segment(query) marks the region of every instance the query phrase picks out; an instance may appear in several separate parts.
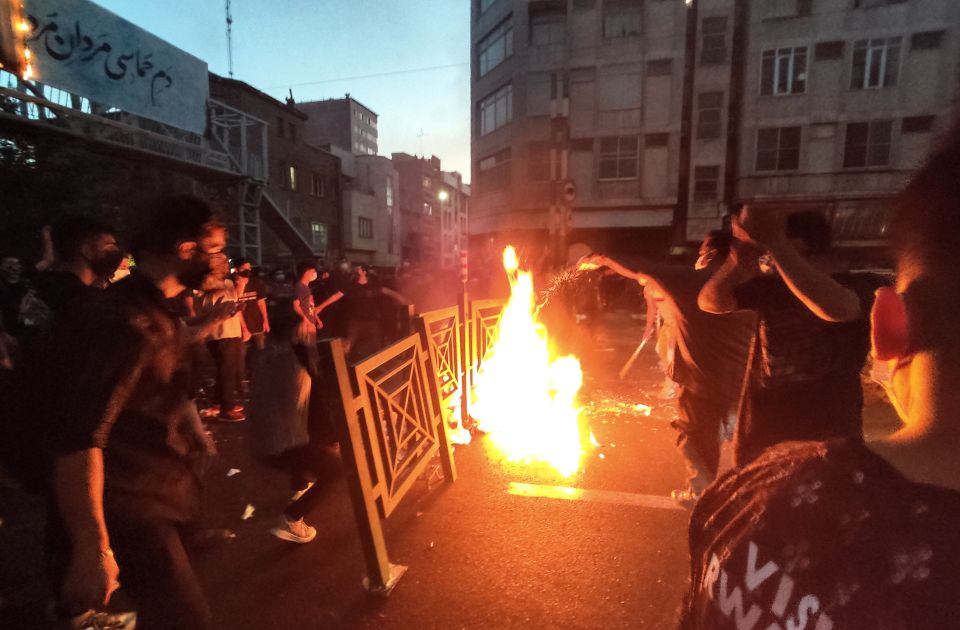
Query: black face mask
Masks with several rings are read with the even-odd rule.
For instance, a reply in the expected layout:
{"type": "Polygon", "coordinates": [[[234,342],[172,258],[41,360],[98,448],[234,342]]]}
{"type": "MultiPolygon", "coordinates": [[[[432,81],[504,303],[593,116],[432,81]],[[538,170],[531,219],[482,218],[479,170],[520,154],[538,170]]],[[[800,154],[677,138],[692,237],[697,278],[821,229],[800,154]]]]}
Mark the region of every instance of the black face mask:
{"type": "Polygon", "coordinates": [[[241,270],[236,272],[239,277],[247,278],[251,277],[252,273],[251,270],[241,270]]]}
{"type": "Polygon", "coordinates": [[[200,288],[209,274],[213,271],[210,263],[210,259],[204,256],[200,256],[192,260],[184,262],[182,270],[177,275],[178,280],[187,288],[196,290],[200,288]]]}
{"type": "Polygon", "coordinates": [[[115,273],[123,260],[124,254],[118,250],[109,250],[89,261],[90,268],[97,277],[102,278],[109,278],[115,273]]]}

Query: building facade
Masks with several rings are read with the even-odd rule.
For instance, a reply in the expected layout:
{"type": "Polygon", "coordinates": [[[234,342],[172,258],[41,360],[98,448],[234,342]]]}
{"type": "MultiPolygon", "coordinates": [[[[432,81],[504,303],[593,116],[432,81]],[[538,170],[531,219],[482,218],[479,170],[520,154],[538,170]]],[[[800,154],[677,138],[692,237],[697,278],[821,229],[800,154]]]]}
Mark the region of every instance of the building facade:
{"type": "Polygon", "coordinates": [[[304,130],[308,117],[293,104],[281,102],[240,81],[210,75],[210,91],[212,97],[267,122],[267,155],[266,182],[259,203],[261,224],[267,228],[261,231],[263,263],[293,263],[296,259],[312,256],[323,262],[338,259],[342,249],[341,236],[342,192],[340,159],[331,152],[306,143],[304,130]]]}
{"type": "Polygon", "coordinates": [[[949,120],[950,107],[957,94],[960,3],[941,0],[474,0],[472,20],[472,145],[474,197],[469,231],[476,241],[498,234],[537,239],[549,238],[555,249],[580,241],[614,251],[694,241],[721,222],[723,214],[740,203],[816,208],[829,213],[840,241],[863,242],[882,235],[886,204],[949,120]]]}
{"type": "Polygon", "coordinates": [[[344,176],[344,210],[342,226],[343,255],[353,263],[364,263],[383,268],[396,268],[400,263],[400,213],[397,207],[399,192],[398,176],[390,159],[383,156],[369,155],[354,155],[341,148],[333,147],[332,151],[341,157],[344,176]]]}
{"type": "Polygon", "coordinates": [[[307,141],[316,146],[330,145],[344,148],[357,155],[377,155],[378,147],[377,114],[351,97],[349,93],[343,98],[298,103],[297,108],[309,116],[304,129],[307,141]]]}

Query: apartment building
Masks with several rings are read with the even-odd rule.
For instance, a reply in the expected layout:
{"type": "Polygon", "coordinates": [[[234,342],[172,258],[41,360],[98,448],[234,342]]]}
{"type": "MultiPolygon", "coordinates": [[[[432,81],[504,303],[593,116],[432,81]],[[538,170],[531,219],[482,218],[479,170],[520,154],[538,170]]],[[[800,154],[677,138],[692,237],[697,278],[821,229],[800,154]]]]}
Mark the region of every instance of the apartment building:
{"type": "Polygon", "coordinates": [[[377,114],[352,97],[348,92],[343,98],[301,102],[296,107],[308,115],[305,130],[306,141],[316,146],[331,145],[345,148],[357,155],[377,155],[378,147],[377,114]]]}
{"type": "Polygon", "coordinates": [[[266,181],[259,204],[261,221],[266,228],[261,233],[263,263],[292,263],[301,258],[314,257],[322,262],[339,258],[341,249],[340,224],[342,209],[341,163],[339,158],[330,152],[307,143],[303,132],[308,116],[292,103],[281,102],[243,82],[210,74],[210,93],[214,98],[267,122],[266,138],[268,161],[265,171],[266,181]]]}
{"type": "Polygon", "coordinates": [[[882,238],[889,199],[949,122],[951,105],[957,94],[960,3],[945,0],[474,0],[472,22],[472,146],[474,195],[469,232],[476,243],[498,234],[517,240],[549,239],[555,249],[575,242],[622,252],[694,241],[719,224],[724,212],[740,203],[821,209],[832,218],[839,241],[860,244],[882,238]]]}
{"type": "Polygon", "coordinates": [[[399,178],[391,160],[385,156],[367,155],[354,155],[339,147],[331,147],[332,152],[339,156],[343,166],[344,184],[343,199],[344,203],[342,243],[344,256],[354,263],[366,263],[376,267],[395,268],[400,264],[400,213],[397,207],[399,191],[399,178]]]}

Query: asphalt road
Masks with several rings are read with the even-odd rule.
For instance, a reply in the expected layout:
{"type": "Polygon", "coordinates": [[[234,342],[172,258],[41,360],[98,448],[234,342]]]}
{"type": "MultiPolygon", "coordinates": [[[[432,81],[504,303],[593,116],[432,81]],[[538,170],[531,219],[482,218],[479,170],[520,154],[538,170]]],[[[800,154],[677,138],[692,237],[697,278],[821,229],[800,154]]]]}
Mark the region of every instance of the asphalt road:
{"type": "MultiPolygon", "coordinates": [[[[243,424],[213,426],[220,453],[207,473],[205,525],[235,531],[233,541],[193,553],[195,564],[214,611],[218,628],[244,630],[335,628],[670,628],[688,577],[686,531],[688,514],[669,501],[669,491],[683,485],[683,467],[674,449],[675,434],[668,424],[675,416],[675,404],[656,398],[661,383],[653,352],[647,349],[627,379],[621,382],[615,374],[636,343],[642,323],[623,313],[610,315],[584,362],[587,379],[582,398],[592,430],[601,445],[588,455],[582,472],[568,479],[553,472],[503,463],[485,438],[455,449],[459,478],[455,484],[419,482],[402,506],[384,523],[390,559],[409,568],[388,599],[368,595],[361,586],[363,562],[350,504],[344,483],[333,484],[323,505],[306,519],[320,532],[314,541],[303,546],[280,541],[269,534],[290,495],[286,476],[249,456],[243,424]],[[252,518],[241,519],[249,504],[255,509],[252,518]],[[558,493],[553,486],[579,489],[558,493]],[[653,407],[647,416],[637,404],[653,407]]],[[[41,531],[42,510],[39,503],[10,488],[0,488],[0,628],[42,628],[41,531]]]]}

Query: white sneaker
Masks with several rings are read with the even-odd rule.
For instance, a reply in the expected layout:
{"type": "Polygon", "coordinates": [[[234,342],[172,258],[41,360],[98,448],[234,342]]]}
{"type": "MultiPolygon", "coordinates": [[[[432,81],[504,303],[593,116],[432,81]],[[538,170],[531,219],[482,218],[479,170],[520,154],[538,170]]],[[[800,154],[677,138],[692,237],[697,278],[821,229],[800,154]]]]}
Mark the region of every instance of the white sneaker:
{"type": "Polygon", "coordinates": [[[286,517],[282,517],[281,526],[270,530],[273,535],[279,539],[302,544],[311,542],[315,537],[317,532],[315,528],[306,524],[302,518],[295,521],[290,521],[286,517]]]}

